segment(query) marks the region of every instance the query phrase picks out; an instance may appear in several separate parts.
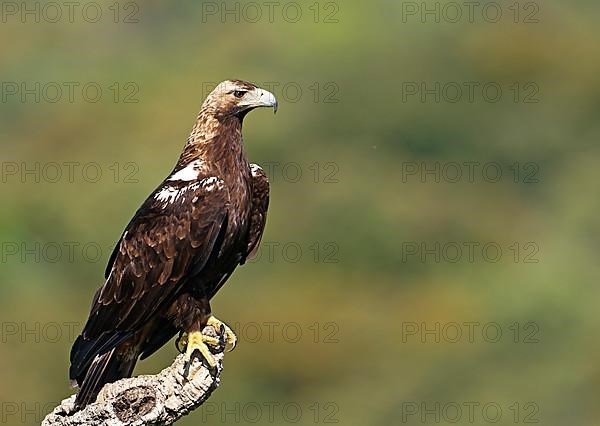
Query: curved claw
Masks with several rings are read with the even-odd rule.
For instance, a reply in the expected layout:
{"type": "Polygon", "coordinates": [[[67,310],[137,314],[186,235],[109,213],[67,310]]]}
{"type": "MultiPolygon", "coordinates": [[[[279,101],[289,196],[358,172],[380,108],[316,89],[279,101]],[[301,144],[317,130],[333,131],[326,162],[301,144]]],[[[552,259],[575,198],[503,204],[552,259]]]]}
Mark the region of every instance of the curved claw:
{"type": "Polygon", "coordinates": [[[219,344],[221,348],[225,348],[226,346],[225,326],[222,323],[219,332],[219,344]]]}
{"type": "Polygon", "coordinates": [[[208,319],[207,324],[211,326],[220,333],[220,337],[223,336],[225,340],[224,345],[225,351],[229,352],[233,350],[237,343],[237,338],[234,332],[226,325],[215,317],[211,315],[208,319]]]}
{"type": "Polygon", "coordinates": [[[178,351],[181,355],[185,350],[185,346],[187,345],[187,337],[185,336],[183,331],[181,331],[175,341],[175,346],[178,351]],[[184,342],[182,346],[180,346],[180,344],[183,340],[184,342]]]}

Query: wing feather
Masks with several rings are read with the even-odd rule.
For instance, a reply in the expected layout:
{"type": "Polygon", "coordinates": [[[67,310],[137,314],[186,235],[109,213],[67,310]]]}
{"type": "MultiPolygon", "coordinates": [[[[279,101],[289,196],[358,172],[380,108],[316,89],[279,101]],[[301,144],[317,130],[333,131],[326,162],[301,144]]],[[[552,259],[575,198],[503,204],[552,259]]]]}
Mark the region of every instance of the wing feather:
{"type": "Polygon", "coordinates": [[[82,334],[84,339],[96,338],[107,332],[137,332],[163,304],[174,297],[188,278],[188,271],[200,271],[213,251],[215,242],[227,216],[228,196],[222,186],[211,185],[210,190],[196,182],[175,183],[166,181],[148,199],[138,211],[127,227],[111,258],[112,265],[106,281],[97,294],[87,323],[82,334]],[[157,196],[159,192],[173,188],[174,184],[181,195],[170,202],[157,196]]]}
{"type": "Polygon", "coordinates": [[[264,232],[269,202],[269,182],[267,177],[262,168],[255,164],[251,164],[251,171],[252,203],[251,211],[251,215],[247,249],[248,256],[244,260],[249,259],[255,256],[259,246],[260,241],[264,232]]]}

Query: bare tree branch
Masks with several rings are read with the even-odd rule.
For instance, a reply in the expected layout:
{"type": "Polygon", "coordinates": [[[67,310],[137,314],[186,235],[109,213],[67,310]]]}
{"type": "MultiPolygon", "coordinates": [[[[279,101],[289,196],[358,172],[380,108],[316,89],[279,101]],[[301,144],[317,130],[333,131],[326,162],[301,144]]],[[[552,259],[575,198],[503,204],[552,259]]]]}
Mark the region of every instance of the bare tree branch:
{"type": "MultiPolygon", "coordinates": [[[[104,386],[95,403],[88,405],[82,411],[74,412],[75,394],[66,399],[44,419],[41,426],[93,426],[98,425],[117,426],[170,425],[202,405],[219,385],[219,377],[222,370],[223,353],[220,351],[214,354],[217,364],[216,371],[211,372],[200,360],[193,360],[187,379],[183,377],[184,355],[179,355],[171,365],[156,375],[140,376],[121,380],[104,386]]],[[[214,335],[212,327],[206,327],[204,333],[214,335]]]]}

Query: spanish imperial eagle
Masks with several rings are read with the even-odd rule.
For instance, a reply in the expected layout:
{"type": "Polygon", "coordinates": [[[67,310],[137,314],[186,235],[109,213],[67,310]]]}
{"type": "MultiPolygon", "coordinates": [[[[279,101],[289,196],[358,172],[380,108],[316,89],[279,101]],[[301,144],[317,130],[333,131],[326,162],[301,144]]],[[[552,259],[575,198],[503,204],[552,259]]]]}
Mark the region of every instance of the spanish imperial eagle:
{"type": "Polygon", "coordinates": [[[258,107],[272,107],[277,111],[277,102],[273,94],[245,81],[229,80],[221,83],[206,98],[182,153],[173,171],[143,203],[127,226],[110,257],[105,274],[106,281],[95,294],[87,323],[72,347],[70,358],[70,379],[80,387],[76,400],[76,407],[81,408],[94,401],[103,385],[131,375],[137,360],[148,357],[178,333],[184,342],[187,366],[198,351],[211,367],[215,367],[215,361],[207,345],[214,346],[224,339],[226,350],[232,350],[236,343],[236,335],[211,313],[210,300],[227,280],[238,265],[242,265],[257,249],[264,230],[269,199],[269,183],[261,167],[247,161],[242,138],[242,123],[247,113],[258,107]],[[221,339],[203,335],[201,331],[205,325],[212,325],[223,334],[221,339]]]}

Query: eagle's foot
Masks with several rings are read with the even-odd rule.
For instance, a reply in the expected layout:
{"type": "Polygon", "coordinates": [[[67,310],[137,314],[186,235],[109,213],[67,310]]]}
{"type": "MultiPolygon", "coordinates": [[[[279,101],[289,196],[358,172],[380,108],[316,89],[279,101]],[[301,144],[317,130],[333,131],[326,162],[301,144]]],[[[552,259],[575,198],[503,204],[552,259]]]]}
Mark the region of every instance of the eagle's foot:
{"type": "Polygon", "coordinates": [[[218,319],[212,315],[208,318],[207,325],[211,326],[220,334],[221,338],[219,341],[219,347],[223,339],[225,346],[225,351],[229,352],[233,350],[237,343],[237,338],[234,332],[228,326],[218,319]]]}
{"type": "Polygon", "coordinates": [[[219,346],[219,339],[209,336],[204,335],[198,331],[194,331],[183,335],[179,340],[185,347],[185,352],[184,377],[188,375],[190,367],[195,356],[198,353],[205,359],[211,370],[215,369],[217,365],[216,361],[209,349],[208,345],[215,346],[219,346]]]}

